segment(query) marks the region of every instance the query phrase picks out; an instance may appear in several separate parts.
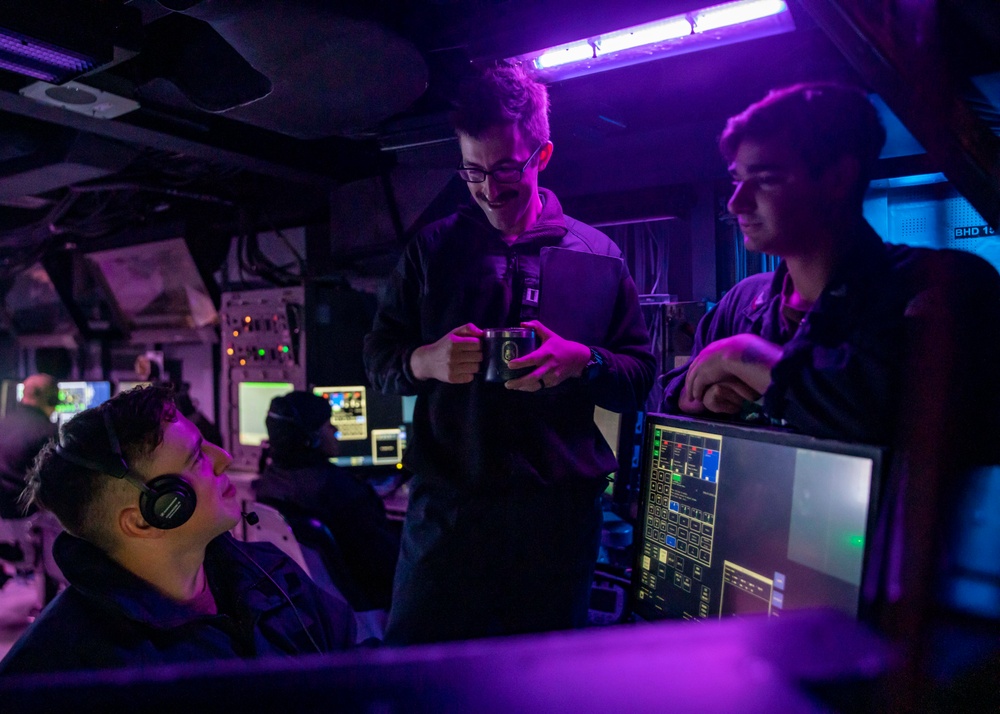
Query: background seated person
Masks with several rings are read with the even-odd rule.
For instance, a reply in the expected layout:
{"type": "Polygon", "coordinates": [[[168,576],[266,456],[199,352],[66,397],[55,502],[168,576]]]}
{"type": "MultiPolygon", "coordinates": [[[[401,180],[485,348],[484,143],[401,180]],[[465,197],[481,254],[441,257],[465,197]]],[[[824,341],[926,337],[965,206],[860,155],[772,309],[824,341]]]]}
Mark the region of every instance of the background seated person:
{"type": "Polygon", "coordinates": [[[70,584],[43,612],[0,663],[0,674],[155,665],[218,659],[293,655],[344,649],[354,642],[354,621],[349,606],[314,585],[296,565],[271,544],[238,543],[227,533],[242,517],[236,491],[224,473],[232,459],[223,449],[205,441],[191,422],[178,413],[168,390],[154,386],[123,393],[65,423],[59,443],[50,442],[43,450],[30,475],[28,489],[32,502],[54,513],[67,531],[55,541],[54,556],[70,584]]]}
{"type": "Polygon", "coordinates": [[[342,552],[348,574],[364,602],[351,602],[356,610],[389,609],[393,581],[399,550],[399,536],[388,520],[382,500],[371,486],[348,471],[331,464],[329,459],[337,454],[336,430],[331,421],[331,406],[325,399],[307,392],[296,391],[272,400],[266,420],[269,443],[269,460],[260,479],[253,484],[257,499],[280,510],[292,508],[315,516],[329,528],[342,552]]]}
{"type": "Polygon", "coordinates": [[[34,506],[21,503],[20,497],[25,485],[28,471],[33,461],[46,442],[57,435],[57,427],[50,419],[59,401],[57,381],[51,376],[46,374],[35,374],[24,379],[22,399],[0,423],[0,433],[4,434],[0,442],[0,518],[9,519],[23,518],[35,510],[34,506]]]}
{"type": "Polygon", "coordinates": [[[698,327],[690,362],[668,374],[662,411],[719,417],[756,418],[787,425],[814,436],[886,444],[912,444],[922,441],[920,419],[949,425],[938,443],[944,452],[991,463],[996,454],[974,456],[958,442],[980,446],[994,442],[998,411],[997,360],[1000,355],[1000,279],[993,267],[977,256],[953,250],[933,250],[884,243],[863,217],[863,199],[886,136],[877,111],[860,89],[833,84],[813,82],[777,90],[729,120],[719,142],[735,187],[727,206],[740,228],[746,248],[782,258],[776,272],[744,278],[704,317],[698,327]]]}

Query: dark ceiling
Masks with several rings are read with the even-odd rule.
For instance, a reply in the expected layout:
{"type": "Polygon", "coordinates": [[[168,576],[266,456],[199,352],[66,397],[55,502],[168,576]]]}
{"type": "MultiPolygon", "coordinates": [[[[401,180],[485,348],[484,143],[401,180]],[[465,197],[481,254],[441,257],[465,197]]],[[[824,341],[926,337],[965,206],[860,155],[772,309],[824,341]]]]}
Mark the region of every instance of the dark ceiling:
{"type": "MultiPolygon", "coordinates": [[[[331,208],[352,204],[352,188],[368,183],[385,189],[386,206],[399,240],[409,227],[465,189],[449,178],[458,155],[446,120],[447,98],[471,60],[500,58],[707,6],[704,0],[598,2],[594,0],[402,0],[395,2],[324,2],[313,0],[0,0],[0,26],[66,46],[66,43],[99,46],[111,54],[107,63],[77,82],[139,103],[139,109],[107,120],[51,106],[19,94],[35,80],[0,69],[0,264],[8,275],[46,251],[112,238],[122,242],[160,225],[198,225],[199,234],[227,241],[233,234],[330,221],[331,208]]],[[[834,2],[833,0],[790,1],[796,32],[554,83],[551,88],[555,157],[543,180],[574,207],[602,206],[599,196],[652,195],[675,211],[686,193],[664,189],[725,178],[713,142],[726,118],[773,87],[809,79],[844,79],[883,93],[907,73],[883,56],[898,39],[876,22],[865,22],[870,9],[887,24],[921,15],[901,0],[834,2]]],[[[969,96],[968,76],[1000,70],[1000,4],[991,1],[921,3],[935,9],[934,29],[945,36],[941,56],[950,57],[943,81],[954,93],[969,96]]],[[[995,169],[980,166],[996,148],[987,137],[976,146],[940,149],[971,154],[981,176],[967,179],[1000,197],[995,169]]],[[[902,91],[889,103],[903,119],[921,119],[902,91]]],[[[974,121],[996,128],[996,108],[982,101],[974,121]]],[[[938,170],[977,172],[937,156],[938,170]]],[[[931,120],[949,122],[948,107],[937,107],[931,120]]],[[[364,212],[350,218],[364,240],[364,212]]],[[[914,134],[931,137],[935,126],[922,126],[914,134]]]]}

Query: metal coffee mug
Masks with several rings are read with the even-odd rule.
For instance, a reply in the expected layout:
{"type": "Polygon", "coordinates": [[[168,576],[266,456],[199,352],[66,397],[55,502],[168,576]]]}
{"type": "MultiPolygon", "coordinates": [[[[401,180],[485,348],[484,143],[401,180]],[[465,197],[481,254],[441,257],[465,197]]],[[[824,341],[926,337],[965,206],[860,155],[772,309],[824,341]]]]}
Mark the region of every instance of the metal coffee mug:
{"type": "Polygon", "coordinates": [[[510,361],[524,356],[537,349],[537,337],[534,328],[508,327],[504,328],[488,328],[484,330],[483,341],[483,352],[486,363],[485,380],[489,382],[504,382],[530,373],[534,367],[512,369],[508,366],[510,361]]]}

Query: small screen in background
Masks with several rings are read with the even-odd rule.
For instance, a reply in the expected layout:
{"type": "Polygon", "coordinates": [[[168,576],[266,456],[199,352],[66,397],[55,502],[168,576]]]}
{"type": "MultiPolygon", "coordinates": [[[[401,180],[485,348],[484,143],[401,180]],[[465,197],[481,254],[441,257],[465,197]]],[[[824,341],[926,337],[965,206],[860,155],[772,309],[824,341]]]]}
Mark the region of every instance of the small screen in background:
{"type": "Polygon", "coordinates": [[[241,382],[238,386],[238,404],[239,444],[249,446],[259,446],[267,437],[266,418],[272,399],[278,396],[282,396],[294,390],[293,383],[277,382],[241,382]]]}

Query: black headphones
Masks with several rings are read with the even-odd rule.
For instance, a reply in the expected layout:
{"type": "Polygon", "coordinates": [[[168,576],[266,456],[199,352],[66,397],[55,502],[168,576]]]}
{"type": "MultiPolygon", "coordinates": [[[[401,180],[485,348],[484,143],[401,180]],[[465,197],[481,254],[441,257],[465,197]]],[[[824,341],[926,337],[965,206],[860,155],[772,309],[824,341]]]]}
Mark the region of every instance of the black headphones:
{"type": "Polygon", "coordinates": [[[292,423],[305,433],[306,439],[304,444],[307,449],[314,450],[319,448],[322,440],[319,430],[310,431],[306,428],[298,411],[291,403],[284,406],[291,411],[291,414],[281,414],[272,410],[268,410],[267,417],[280,421],[292,423]]]}
{"type": "Polygon", "coordinates": [[[60,457],[76,465],[128,481],[141,491],[139,502],[141,516],[152,526],[164,530],[179,527],[188,521],[196,508],[197,500],[196,493],[188,482],[178,474],[168,474],[160,476],[147,483],[131,475],[129,467],[122,453],[117,435],[108,412],[105,408],[103,416],[113,454],[102,460],[91,459],[75,453],[60,441],[56,445],[55,451],[60,457]]]}

